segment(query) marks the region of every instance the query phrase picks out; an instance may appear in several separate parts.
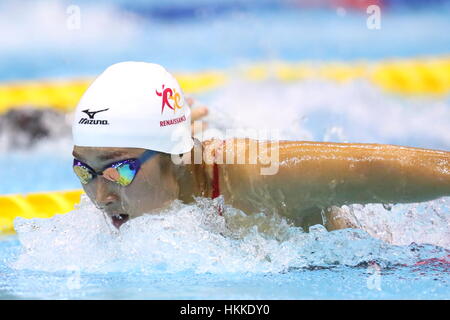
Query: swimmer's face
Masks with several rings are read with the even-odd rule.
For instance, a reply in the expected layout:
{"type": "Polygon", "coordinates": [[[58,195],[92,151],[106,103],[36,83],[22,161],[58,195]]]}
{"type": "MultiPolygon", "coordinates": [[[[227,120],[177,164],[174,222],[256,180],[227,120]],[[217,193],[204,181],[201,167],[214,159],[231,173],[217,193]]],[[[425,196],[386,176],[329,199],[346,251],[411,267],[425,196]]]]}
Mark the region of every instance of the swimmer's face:
{"type": "MultiPolygon", "coordinates": [[[[157,154],[142,164],[133,181],[128,186],[122,186],[101,176],[96,177],[86,184],[82,184],[84,190],[93,203],[110,217],[114,225],[118,228],[128,220],[149,212],[166,207],[171,202],[177,198],[178,188],[175,180],[162,165],[162,154],[157,154]]],[[[135,148],[113,148],[83,147],[75,146],[73,150],[73,155],[76,159],[85,163],[97,172],[100,172],[111,163],[127,159],[137,158],[145,152],[145,149],[135,148]]]]}

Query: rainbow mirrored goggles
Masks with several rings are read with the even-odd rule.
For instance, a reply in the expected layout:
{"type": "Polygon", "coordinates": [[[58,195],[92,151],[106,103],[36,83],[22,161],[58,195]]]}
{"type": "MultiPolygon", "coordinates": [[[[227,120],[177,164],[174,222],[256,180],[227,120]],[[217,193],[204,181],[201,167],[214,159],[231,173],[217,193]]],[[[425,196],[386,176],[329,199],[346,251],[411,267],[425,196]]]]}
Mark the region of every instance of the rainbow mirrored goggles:
{"type": "Polygon", "coordinates": [[[115,162],[108,165],[100,172],[97,172],[86,164],[76,159],[73,162],[73,170],[80,180],[82,184],[86,184],[93,180],[96,176],[102,176],[106,179],[117,183],[122,186],[128,186],[134,179],[142,164],[158,153],[158,152],[150,150],[146,150],[139,158],[127,159],[115,162]]]}

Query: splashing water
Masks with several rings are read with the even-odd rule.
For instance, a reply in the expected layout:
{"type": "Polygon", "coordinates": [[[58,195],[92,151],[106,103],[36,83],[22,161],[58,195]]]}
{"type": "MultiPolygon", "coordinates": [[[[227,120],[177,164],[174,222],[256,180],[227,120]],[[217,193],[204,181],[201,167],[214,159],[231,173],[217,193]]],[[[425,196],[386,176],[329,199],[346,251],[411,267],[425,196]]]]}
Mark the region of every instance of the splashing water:
{"type": "Polygon", "coordinates": [[[353,225],[366,231],[372,236],[393,244],[400,245],[407,245],[414,242],[419,243],[426,243],[450,249],[450,215],[449,196],[432,201],[420,203],[408,204],[384,205],[379,204],[342,206],[340,209],[353,225]]]}
{"type": "MultiPolygon", "coordinates": [[[[450,133],[447,120],[450,116],[449,97],[438,98],[428,97],[402,97],[382,91],[366,80],[358,80],[339,83],[322,80],[309,80],[286,83],[273,79],[254,83],[240,79],[233,79],[230,83],[205,99],[206,105],[210,106],[211,112],[208,118],[209,126],[224,131],[229,128],[256,129],[278,130],[279,138],[283,140],[299,140],[393,144],[407,146],[448,150],[450,143],[450,133]]],[[[262,138],[257,136],[246,135],[255,138],[262,138]]]]}
{"type": "MultiPolygon", "coordinates": [[[[356,266],[374,261],[385,266],[400,264],[412,265],[423,259],[445,257],[450,246],[449,198],[417,204],[387,206],[377,205],[355,205],[338,208],[360,230],[350,229],[328,232],[322,226],[315,226],[307,233],[280,217],[261,214],[249,216],[238,210],[227,206],[223,217],[218,217],[212,200],[198,198],[196,203],[187,205],[177,202],[158,215],[146,215],[127,222],[118,232],[100,212],[85,198],[73,212],[50,219],[16,219],[15,226],[23,251],[13,265],[14,269],[27,269],[49,271],[81,269],[98,272],[141,270],[147,272],[175,272],[188,269],[197,273],[246,272],[281,272],[292,269],[343,265],[356,266]]],[[[385,94],[380,99],[380,90],[363,81],[358,81],[339,84],[323,81],[306,81],[286,84],[273,80],[254,83],[236,79],[218,91],[203,97],[212,110],[207,120],[211,128],[224,129],[236,127],[261,129],[267,127],[279,130],[281,139],[395,143],[408,140],[412,146],[447,149],[450,139],[448,126],[445,122],[449,114],[448,101],[429,98],[416,99],[410,98],[401,99],[385,94]]],[[[69,171],[65,165],[55,166],[51,167],[56,181],[69,171]]],[[[52,141],[45,141],[36,148],[44,153],[53,146],[52,141]]],[[[7,161],[19,165],[20,172],[30,165],[30,161],[7,161]]],[[[66,155],[70,155],[71,141],[66,141],[66,155]]],[[[30,178],[43,170],[28,170],[30,178]]],[[[5,179],[19,184],[24,182],[16,179],[5,179]]]]}
{"type": "Polygon", "coordinates": [[[22,253],[12,265],[13,269],[26,269],[52,272],[78,269],[88,272],[117,272],[170,273],[184,271],[199,273],[247,272],[256,273],[277,273],[300,268],[330,267],[339,265],[356,266],[366,265],[374,262],[384,267],[396,265],[412,265],[423,259],[447,257],[448,250],[433,245],[422,245],[396,246],[372,237],[363,230],[346,229],[329,232],[321,225],[312,226],[308,233],[290,224],[283,218],[261,214],[247,215],[236,209],[225,206],[224,216],[217,216],[216,205],[220,198],[213,200],[199,197],[194,204],[183,204],[177,201],[164,211],[157,214],[148,214],[131,220],[122,226],[120,231],[116,230],[105,216],[91,204],[84,196],[75,211],[48,219],[15,219],[15,228],[22,246],[22,253]]]}

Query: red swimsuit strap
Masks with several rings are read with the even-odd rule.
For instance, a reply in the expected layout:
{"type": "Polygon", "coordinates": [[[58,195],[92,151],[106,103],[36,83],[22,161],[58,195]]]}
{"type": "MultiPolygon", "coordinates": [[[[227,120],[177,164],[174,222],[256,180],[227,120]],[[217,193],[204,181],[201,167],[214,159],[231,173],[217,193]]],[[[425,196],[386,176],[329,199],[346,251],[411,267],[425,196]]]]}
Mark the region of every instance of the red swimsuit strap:
{"type": "MultiPolygon", "coordinates": [[[[219,172],[217,163],[214,163],[213,166],[213,170],[212,189],[212,199],[217,198],[219,195],[220,197],[219,177],[219,172]]],[[[219,207],[218,210],[219,215],[222,215],[222,207],[219,207]]]]}
{"type": "Polygon", "coordinates": [[[212,197],[213,199],[219,196],[220,195],[219,178],[219,174],[218,167],[217,163],[214,163],[213,166],[213,170],[212,189],[212,197]]]}

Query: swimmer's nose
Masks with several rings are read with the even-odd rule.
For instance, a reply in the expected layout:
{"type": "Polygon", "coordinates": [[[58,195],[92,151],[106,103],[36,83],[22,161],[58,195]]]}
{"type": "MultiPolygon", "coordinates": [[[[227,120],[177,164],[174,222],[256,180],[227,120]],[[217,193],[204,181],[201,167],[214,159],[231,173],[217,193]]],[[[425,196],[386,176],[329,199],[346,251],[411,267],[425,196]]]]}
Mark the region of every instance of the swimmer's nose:
{"type": "Polygon", "coordinates": [[[103,209],[117,201],[118,199],[117,195],[111,191],[106,180],[101,177],[98,178],[96,182],[95,191],[95,198],[97,205],[100,209],[103,209]]]}

